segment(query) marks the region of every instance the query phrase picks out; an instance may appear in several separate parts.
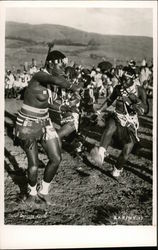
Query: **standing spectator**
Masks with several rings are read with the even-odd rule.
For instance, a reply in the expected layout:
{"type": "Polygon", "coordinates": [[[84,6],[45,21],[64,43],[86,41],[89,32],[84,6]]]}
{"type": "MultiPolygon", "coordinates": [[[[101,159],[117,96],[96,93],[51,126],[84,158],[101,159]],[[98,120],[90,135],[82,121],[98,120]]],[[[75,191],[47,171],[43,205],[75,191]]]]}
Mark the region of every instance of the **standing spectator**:
{"type": "Polygon", "coordinates": [[[32,59],[32,66],[35,67],[33,66],[37,67],[37,63],[35,59],[33,57],[32,59]]]}
{"type": "Polygon", "coordinates": [[[36,73],[37,73],[38,70],[36,66],[34,65],[35,66],[31,65],[29,72],[30,76],[32,76],[36,73]]]}
{"type": "Polygon", "coordinates": [[[5,97],[8,98],[12,98],[13,96],[13,90],[14,80],[15,82],[14,76],[10,70],[8,70],[5,77],[5,97]]]}
{"type": "Polygon", "coordinates": [[[140,84],[143,86],[147,86],[149,81],[150,81],[150,78],[152,73],[147,64],[146,60],[144,59],[142,62],[142,64],[140,70],[140,76],[139,74],[140,84]]]}
{"type": "Polygon", "coordinates": [[[28,69],[28,62],[25,62],[24,65],[24,71],[26,71],[27,73],[28,69]]]}

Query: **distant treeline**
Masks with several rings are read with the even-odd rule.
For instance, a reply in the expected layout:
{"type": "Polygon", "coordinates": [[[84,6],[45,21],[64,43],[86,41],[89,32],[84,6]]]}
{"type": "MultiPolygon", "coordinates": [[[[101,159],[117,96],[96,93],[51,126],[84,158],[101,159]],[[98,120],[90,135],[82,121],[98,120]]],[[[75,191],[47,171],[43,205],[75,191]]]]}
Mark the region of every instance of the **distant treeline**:
{"type": "Polygon", "coordinates": [[[11,36],[6,36],[5,39],[8,39],[21,41],[26,42],[33,45],[38,44],[39,44],[39,43],[31,39],[24,38],[11,36]]]}
{"type": "MultiPolygon", "coordinates": [[[[60,45],[75,46],[82,46],[97,45],[97,42],[93,39],[92,39],[87,43],[74,42],[69,39],[57,40],[59,39],[55,39],[53,40],[55,44],[60,45]]],[[[45,45],[50,41],[35,41],[31,39],[27,38],[24,38],[16,36],[17,37],[13,36],[6,36],[5,38],[7,39],[20,41],[28,43],[32,45],[45,45]]]]}

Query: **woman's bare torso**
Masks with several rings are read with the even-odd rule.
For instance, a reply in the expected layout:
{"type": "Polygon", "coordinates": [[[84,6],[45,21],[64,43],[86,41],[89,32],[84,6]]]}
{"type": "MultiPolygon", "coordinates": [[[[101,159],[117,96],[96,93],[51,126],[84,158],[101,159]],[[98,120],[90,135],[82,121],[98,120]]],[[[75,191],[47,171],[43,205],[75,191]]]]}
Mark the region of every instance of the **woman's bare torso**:
{"type": "Polygon", "coordinates": [[[25,92],[24,99],[24,104],[37,108],[44,109],[48,107],[48,99],[49,97],[48,93],[47,88],[41,85],[40,82],[39,82],[35,80],[31,80],[25,92]]]}

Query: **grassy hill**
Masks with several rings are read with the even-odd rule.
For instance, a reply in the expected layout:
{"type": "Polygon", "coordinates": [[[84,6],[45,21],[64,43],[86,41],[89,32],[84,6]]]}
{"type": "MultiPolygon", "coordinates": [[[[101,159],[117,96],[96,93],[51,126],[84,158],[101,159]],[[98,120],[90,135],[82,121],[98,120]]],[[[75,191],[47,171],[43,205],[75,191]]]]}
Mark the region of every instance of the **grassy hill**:
{"type": "Polygon", "coordinates": [[[5,33],[6,41],[6,67],[9,68],[13,66],[18,67],[22,66],[25,61],[31,62],[32,57],[36,59],[38,64],[45,60],[45,58],[47,51],[47,42],[51,41],[55,41],[55,49],[58,49],[62,51],[72,60],[80,64],[89,66],[93,64],[95,65],[102,60],[103,57],[113,63],[126,63],[126,61],[132,58],[136,60],[139,63],[145,56],[148,60],[152,60],[153,48],[153,39],[149,37],[135,36],[104,35],[101,34],[91,33],[68,27],[65,26],[49,24],[33,25],[25,23],[6,22],[6,35],[5,33]]]}

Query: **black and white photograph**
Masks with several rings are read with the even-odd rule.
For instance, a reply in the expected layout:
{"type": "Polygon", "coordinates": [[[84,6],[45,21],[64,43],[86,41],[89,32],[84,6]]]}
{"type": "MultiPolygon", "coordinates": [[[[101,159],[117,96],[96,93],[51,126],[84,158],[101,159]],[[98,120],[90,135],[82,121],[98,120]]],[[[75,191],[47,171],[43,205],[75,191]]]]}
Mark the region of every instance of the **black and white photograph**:
{"type": "Polygon", "coordinates": [[[101,247],[156,246],[157,219],[157,163],[156,159],[157,135],[157,1],[7,1],[2,1],[0,5],[1,17],[1,46],[2,58],[0,65],[2,90],[1,99],[1,185],[2,189],[1,202],[1,227],[3,231],[1,238],[0,248],[11,249],[54,247],[101,247]]]}

